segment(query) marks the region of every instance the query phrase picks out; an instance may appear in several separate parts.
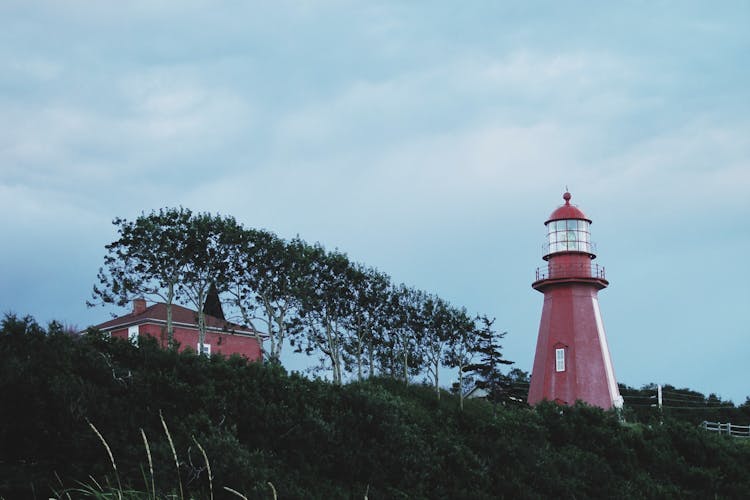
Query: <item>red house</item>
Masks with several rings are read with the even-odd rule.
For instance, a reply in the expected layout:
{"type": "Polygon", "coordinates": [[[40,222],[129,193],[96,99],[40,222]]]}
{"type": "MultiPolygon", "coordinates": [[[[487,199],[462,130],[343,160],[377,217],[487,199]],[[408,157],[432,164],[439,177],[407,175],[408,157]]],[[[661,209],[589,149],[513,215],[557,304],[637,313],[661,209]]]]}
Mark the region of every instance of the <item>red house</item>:
{"type": "MultiPolygon", "coordinates": [[[[145,299],[134,299],[132,312],[95,326],[95,328],[114,337],[129,339],[136,344],[140,336],[148,335],[157,339],[162,346],[167,347],[167,306],[163,303],[155,303],[147,308],[145,299]]],[[[227,356],[238,354],[252,361],[262,361],[262,342],[267,336],[250,328],[241,326],[213,316],[205,314],[206,336],[204,344],[204,353],[209,354],[219,353],[227,356]]],[[[179,345],[179,351],[189,348],[195,351],[199,350],[198,312],[173,304],[171,308],[174,339],[179,345]]]]}

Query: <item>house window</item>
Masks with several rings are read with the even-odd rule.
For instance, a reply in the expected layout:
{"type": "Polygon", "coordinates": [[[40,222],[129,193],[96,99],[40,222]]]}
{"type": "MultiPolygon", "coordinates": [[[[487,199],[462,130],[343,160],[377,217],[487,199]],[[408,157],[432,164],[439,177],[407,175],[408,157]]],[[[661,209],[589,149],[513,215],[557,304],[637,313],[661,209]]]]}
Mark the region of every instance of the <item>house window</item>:
{"type": "Polygon", "coordinates": [[[196,351],[200,353],[205,355],[210,356],[211,352],[211,345],[207,343],[204,343],[202,353],[201,350],[201,345],[199,342],[197,345],[196,351]]]}
{"type": "Polygon", "coordinates": [[[558,348],[555,350],[556,356],[556,372],[565,372],[565,348],[558,348]]]}
{"type": "Polygon", "coordinates": [[[137,346],[138,344],[139,331],[139,327],[137,326],[132,326],[128,328],[128,338],[131,343],[137,346]]]}

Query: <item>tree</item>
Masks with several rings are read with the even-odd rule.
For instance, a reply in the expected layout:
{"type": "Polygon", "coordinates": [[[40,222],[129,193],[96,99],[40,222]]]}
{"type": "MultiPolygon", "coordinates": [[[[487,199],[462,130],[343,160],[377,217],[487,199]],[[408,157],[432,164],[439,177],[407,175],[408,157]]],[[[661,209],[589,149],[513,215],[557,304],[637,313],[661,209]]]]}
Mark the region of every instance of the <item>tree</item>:
{"type": "Polygon", "coordinates": [[[363,379],[363,369],[365,350],[367,350],[367,361],[369,369],[369,376],[373,377],[374,352],[381,339],[384,326],[384,310],[387,300],[387,293],[390,282],[389,277],[385,274],[355,263],[350,269],[350,278],[352,297],[351,311],[347,321],[350,334],[347,348],[356,363],[357,377],[358,382],[363,379]]]}
{"type": "Polygon", "coordinates": [[[432,381],[438,399],[440,399],[439,377],[440,367],[445,355],[446,349],[453,334],[452,313],[450,305],[440,298],[435,296],[426,296],[422,302],[421,315],[422,329],[420,337],[422,341],[427,371],[432,381]]]}
{"type": "Polygon", "coordinates": [[[256,320],[263,322],[270,341],[270,350],[266,351],[270,362],[279,363],[284,342],[288,338],[293,342],[300,329],[300,320],[299,315],[303,282],[306,275],[306,244],[297,237],[288,243],[272,233],[262,230],[246,230],[245,235],[233,266],[234,277],[229,291],[245,323],[257,331],[254,325],[256,320]]]}
{"type": "Polygon", "coordinates": [[[475,351],[478,357],[477,362],[467,365],[464,370],[475,374],[475,385],[487,391],[490,399],[494,404],[500,400],[506,386],[506,379],[500,369],[500,365],[509,365],[514,363],[503,358],[501,350],[502,346],[497,342],[507,334],[507,331],[499,334],[493,329],[494,319],[490,320],[487,316],[476,317],[477,326],[476,331],[476,344],[475,351]]]}
{"type": "Polygon", "coordinates": [[[195,308],[198,313],[199,340],[198,345],[199,352],[203,353],[207,329],[204,309],[208,293],[212,286],[220,293],[225,290],[230,280],[231,265],[236,259],[236,254],[241,246],[243,234],[242,228],[233,217],[214,215],[204,213],[193,216],[190,220],[186,237],[187,241],[183,278],[179,283],[179,291],[195,308]]]}
{"type": "Polygon", "coordinates": [[[444,354],[443,361],[446,365],[452,368],[457,368],[459,381],[458,386],[459,402],[461,410],[463,410],[466,379],[465,373],[472,360],[477,349],[476,341],[477,343],[476,331],[474,322],[467,312],[465,308],[460,309],[452,309],[450,318],[452,327],[452,334],[449,339],[447,348],[444,354]]]}
{"type": "Polygon", "coordinates": [[[420,372],[423,359],[419,336],[421,332],[418,316],[419,312],[419,301],[423,298],[423,294],[402,284],[397,287],[391,287],[385,310],[387,325],[386,334],[380,349],[380,355],[381,365],[387,367],[393,377],[398,377],[397,372],[403,376],[404,383],[408,383],[410,375],[414,375],[420,372]]]}
{"type": "Polygon", "coordinates": [[[112,222],[118,229],[119,238],[106,246],[107,253],[104,258],[104,266],[97,272],[98,284],[93,287],[92,297],[95,302],[87,302],[88,307],[93,307],[97,303],[124,306],[135,298],[140,297],[161,300],[166,304],[167,314],[167,338],[169,346],[173,345],[172,304],[176,301],[178,284],[183,280],[187,264],[188,248],[187,234],[192,221],[192,212],[181,207],[163,209],[139,216],[135,221],[129,221],[123,218],[117,218],[112,222]]]}
{"type": "Polygon", "coordinates": [[[20,336],[31,335],[45,335],[46,331],[37,322],[32,316],[27,315],[19,319],[16,314],[8,312],[4,314],[4,316],[0,324],[0,333],[10,335],[20,336]]]}
{"type": "Polygon", "coordinates": [[[339,385],[343,383],[345,322],[351,311],[352,299],[352,289],[349,279],[350,263],[346,255],[337,251],[327,253],[322,246],[317,245],[308,248],[309,256],[307,261],[309,265],[309,273],[305,280],[305,286],[302,295],[302,315],[306,325],[305,352],[309,354],[316,350],[322,353],[321,363],[329,362],[331,366],[333,382],[339,385]]]}
{"type": "Polygon", "coordinates": [[[521,406],[527,406],[528,393],[530,381],[529,373],[518,368],[512,368],[505,377],[505,383],[506,387],[505,396],[506,400],[509,404],[513,404],[521,406]]]}

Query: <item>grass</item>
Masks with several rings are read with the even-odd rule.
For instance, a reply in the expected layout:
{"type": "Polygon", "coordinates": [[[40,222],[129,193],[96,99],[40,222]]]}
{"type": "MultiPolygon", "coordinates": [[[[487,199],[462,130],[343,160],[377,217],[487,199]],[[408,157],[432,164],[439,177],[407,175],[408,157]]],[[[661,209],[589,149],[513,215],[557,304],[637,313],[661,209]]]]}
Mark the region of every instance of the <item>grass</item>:
{"type": "MultiPolygon", "coordinates": [[[[106,500],[133,500],[146,498],[156,500],[161,498],[172,500],[176,499],[185,500],[185,495],[180,474],[180,463],[172,437],[166,422],[160,411],[160,419],[174,460],[177,477],[177,492],[161,494],[156,490],[153,460],[150,445],[147,437],[142,427],[140,430],[148,464],[148,475],[144,472],[145,491],[123,488],[113,453],[106,439],[93,423],[87,420],[87,422],[106,450],[117,485],[111,485],[108,481],[103,484],[91,475],[86,482],[79,482],[76,487],[62,489],[54,492],[55,496],[60,499],[87,498],[106,500]]],[[[192,439],[200,451],[204,461],[208,476],[210,499],[213,500],[213,478],[209,458],[204,447],[193,435],[192,439]]],[[[231,488],[224,486],[224,489],[242,498],[248,498],[231,488]]],[[[273,499],[277,498],[276,491],[272,484],[268,483],[272,490],[273,499]]],[[[62,481],[58,476],[58,482],[63,485],[62,481]]]]}
{"type": "MultiPolygon", "coordinates": [[[[160,494],[156,491],[154,468],[150,445],[144,430],[140,429],[141,436],[146,453],[148,465],[148,477],[144,471],[145,491],[123,488],[113,453],[107,441],[94,424],[87,420],[90,427],[99,439],[106,450],[117,484],[112,486],[108,481],[103,484],[91,475],[86,482],[79,482],[76,487],[61,489],[63,490],[53,492],[58,499],[91,498],[102,500],[140,500],[146,498],[156,500],[160,499],[171,500],[179,499],[184,500],[185,496],[180,473],[180,464],[173,440],[165,419],[160,411],[160,419],[173,456],[177,475],[177,492],[160,494]]],[[[214,499],[213,477],[209,458],[203,446],[195,437],[190,436],[202,455],[208,475],[209,495],[210,500],[214,499]]],[[[247,496],[228,486],[222,486],[224,490],[240,498],[247,500],[247,496]]],[[[278,500],[276,488],[271,482],[267,482],[273,500],[278,500]]],[[[58,481],[62,487],[62,480],[57,476],[58,481]]]]}

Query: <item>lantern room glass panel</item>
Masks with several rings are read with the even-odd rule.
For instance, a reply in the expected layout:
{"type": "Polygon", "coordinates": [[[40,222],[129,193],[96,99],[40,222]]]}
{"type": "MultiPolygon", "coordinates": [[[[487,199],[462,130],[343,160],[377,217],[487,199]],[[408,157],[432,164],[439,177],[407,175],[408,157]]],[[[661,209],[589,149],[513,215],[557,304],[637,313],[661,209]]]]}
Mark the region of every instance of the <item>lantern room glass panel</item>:
{"type": "Polygon", "coordinates": [[[574,219],[561,220],[553,221],[547,224],[547,241],[549,253],[568,251],[572,251],[591,252],[589,225],[589,221],[574,219]]]}
{"type": "Polygon", "coordinates": [[[573,251],[576,247],[577,235],[575,230],[568,230],[566,234],[566,239],[568,243],[568,249],[573,251]]]}

